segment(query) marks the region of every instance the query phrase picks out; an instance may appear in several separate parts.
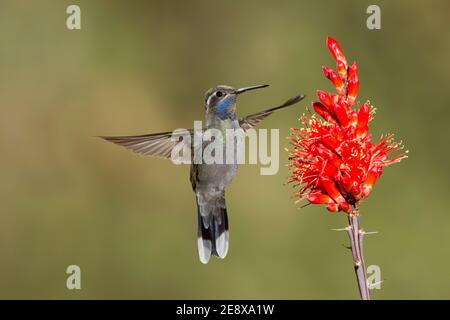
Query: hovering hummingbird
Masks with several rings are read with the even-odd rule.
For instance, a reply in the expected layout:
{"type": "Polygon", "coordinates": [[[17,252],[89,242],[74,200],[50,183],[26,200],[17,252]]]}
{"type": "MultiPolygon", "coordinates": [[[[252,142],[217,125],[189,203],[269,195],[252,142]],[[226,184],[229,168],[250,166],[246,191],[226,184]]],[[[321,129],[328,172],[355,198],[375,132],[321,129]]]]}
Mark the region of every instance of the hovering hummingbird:
{"type": "MultiPolygon", "coordinates": [[[[229,245],[228,219],[225,198],[225,189],[237,173],[238,162],[230,163],[216,163],[208,164],[191,161],[190,180],[195,193],[198,211],[198,226],[197,241],[199,258],[202,263],[206,264],[212,255],[222,259],[226,256],[229,245]]],[[[205,95],[205,101],[206,123],[202,130],[215,129],[222,132],[226,129],[242,129],[246,131],[254,127],[275,111],[296,104],[306,96],[302,95],[293,97],[281,105],[238,119],[236,113],[236,101],[239,94],[252,90],[266,87],[269,85],[261,85],[246,87],[238,89],[224,85],[220,85],[207,91],[205,95]]],[[[177,144],[176,131],[133,136],[121,136],[117,137],[105,136],[99,137],[143,155],[171,159],[172,151],[177,144]]],[[[193,137],[195,131],[191,129],[187,132],[193,137]]],[[[206,148],[203,142],[201,147],[206,148]]],[[[226,143],[223,140],[224,148],[226,143]]],[[[192,143],[189,147],[193,148],[192,143]]]]}

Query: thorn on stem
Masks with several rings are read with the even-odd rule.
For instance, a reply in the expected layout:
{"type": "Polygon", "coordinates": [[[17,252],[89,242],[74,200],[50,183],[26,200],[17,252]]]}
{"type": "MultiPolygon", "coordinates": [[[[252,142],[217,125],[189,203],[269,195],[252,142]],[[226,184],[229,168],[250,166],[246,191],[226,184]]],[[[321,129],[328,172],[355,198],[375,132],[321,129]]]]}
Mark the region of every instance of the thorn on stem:
{"type": "Polygon", "coordinates": [[[350,226],[349,226],[345,228],[335,229],[330,229],[333,231],[349,231],[350,230],[350,226]]]}
{"type": "Polygon", "coordinates": [[[365,235],[377,234],[378,232],[379,231],[368,232],[364,232],[363,230],[362,234],[365,235]]]}

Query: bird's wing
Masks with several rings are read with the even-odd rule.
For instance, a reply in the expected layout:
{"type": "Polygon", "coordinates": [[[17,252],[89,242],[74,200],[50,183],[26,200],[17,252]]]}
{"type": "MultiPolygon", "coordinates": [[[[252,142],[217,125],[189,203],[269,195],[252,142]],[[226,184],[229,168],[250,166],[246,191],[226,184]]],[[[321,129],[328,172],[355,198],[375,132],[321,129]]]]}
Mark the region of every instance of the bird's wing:
{"type": "MultiPolygon", "coordinates": [[[[114,137],[110,136],[100,136],[100,138],[124,147],[142,155],[158,157],[167,159],[171,159],[172,150],[176,145],[182,141],[184,143],[191,143],[193,132],[192,130],[182,130],[178,131],[158,133],[134,136],[118,136],[114,137]],[[184,139],[189,135],[189,139],[184,139]]],[[[192,147],[189,144],[188,147],[192,147]]]]}
{"type": "Polygon", "coordinates": [[[257,125],[267,117],[271,115],[274,111],[293,105],[299,102],[305,98],[305,95],[298,95],[288,100],[281,105],[253,114],[246,116],[246,117],[239,120],[240,127],[245,131],[249,130],[247,129],[253,128],[257,125]]]}
{"type": "MultiPolygon", "coordinates": [[[[171,159],[173,148],[181,142],[187,145],[181,147],[193,148],[192,144],[194,131],[191,129],[189,130],[183,130],[134,136],[100,136],[100,138],[124,147],[142,155],[158,157],[167,159],[171,159]],[[190,139],[186,139],[188,135],[190,139]]],[[[250,115],[240,120],[239,122],[244,131],[254,127],[275,111],[295,104],[302,100],[306,96],[302,95],[299,95],[288,100],[280,106],[274,107],[261,112],[250,115]]]]}

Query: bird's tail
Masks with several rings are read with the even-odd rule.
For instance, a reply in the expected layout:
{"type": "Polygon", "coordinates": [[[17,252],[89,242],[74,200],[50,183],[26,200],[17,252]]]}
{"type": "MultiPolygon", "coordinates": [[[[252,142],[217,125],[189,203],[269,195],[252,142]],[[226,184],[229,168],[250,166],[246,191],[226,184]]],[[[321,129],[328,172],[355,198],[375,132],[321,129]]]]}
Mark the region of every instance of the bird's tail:
{"type": "Polygon", "coordinates": [[[207,264],[212,254],[213,255],[222,259],[226,256],[228,250],[229,240],[228,222],[227,211],[225,202],[224,191],[218,196],[207,200],[197,193],[198,219],[198,252],[201,263],[207,264]]]}

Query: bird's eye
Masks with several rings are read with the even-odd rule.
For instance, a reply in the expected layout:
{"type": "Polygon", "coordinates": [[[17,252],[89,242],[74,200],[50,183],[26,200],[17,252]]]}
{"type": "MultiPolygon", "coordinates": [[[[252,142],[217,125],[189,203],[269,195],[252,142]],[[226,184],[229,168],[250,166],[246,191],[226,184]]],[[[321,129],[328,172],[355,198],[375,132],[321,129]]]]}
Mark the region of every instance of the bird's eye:
{"type": "Polygon", "coordinates": [[[218,97],[222,97],[223,96],[223,92],[222,91],[218,91],[214,94],[218,97]]]}

